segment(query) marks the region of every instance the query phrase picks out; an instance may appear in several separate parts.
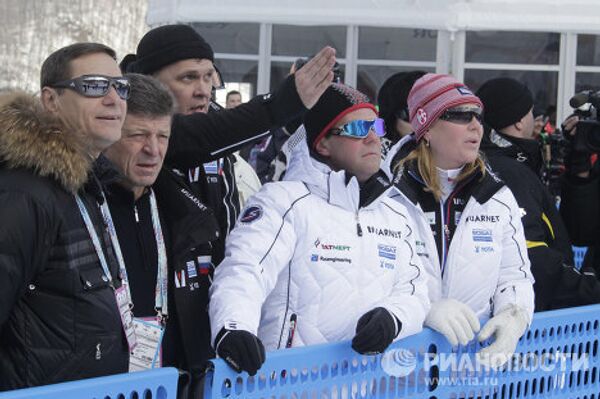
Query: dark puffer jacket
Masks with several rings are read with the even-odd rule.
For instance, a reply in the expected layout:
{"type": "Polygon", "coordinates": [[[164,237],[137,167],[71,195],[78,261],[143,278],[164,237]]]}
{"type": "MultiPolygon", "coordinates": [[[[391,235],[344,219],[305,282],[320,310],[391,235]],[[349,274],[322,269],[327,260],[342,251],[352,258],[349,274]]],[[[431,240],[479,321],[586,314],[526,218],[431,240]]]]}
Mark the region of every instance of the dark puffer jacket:
{"type": "Polygon", "coordinates": [[[541,168],[541,155],[537,141],[512,137],[492,130],[489,136],[485,136],[481,148],[486,155],[492,168],[512,191],[520,208],[532,271],[535,278],[535,310],[540,311],[600,303],[600,284],[593,273],[581,272],[574,267],[570,240],[562,219],[557,210],[554,199],[541,181],[538,174],[541,168]]]}
{"type": "Polygon", "coordinates": [[[0,98],[0,391],[123,372],[128,370],[128,352],[113,291],[104,275],[98,258],[73,196],[77,191],[82,197],[101,240],[115,286],[120,287],[117,263],[109,243],[97,205],[101,190],[97,176],[103,174],[108,166],[98,161],[93,165],[76,136],[45,118],[36,101],[31,96],[10,94],[0,98]]]}

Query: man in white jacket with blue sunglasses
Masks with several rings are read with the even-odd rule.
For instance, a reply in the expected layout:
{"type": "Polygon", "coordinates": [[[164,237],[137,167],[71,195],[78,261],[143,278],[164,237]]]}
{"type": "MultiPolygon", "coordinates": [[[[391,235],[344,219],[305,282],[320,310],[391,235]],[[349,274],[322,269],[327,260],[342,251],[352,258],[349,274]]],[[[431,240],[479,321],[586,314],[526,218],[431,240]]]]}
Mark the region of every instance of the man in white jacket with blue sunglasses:
{"type": "Polygon", "coordinates": [[[391,184],[380,170],[380,137],[383,133],[383,126],[374,107],[361,92],[340,84],[332,84],[305,118],[306,138],[294,148],[285,181],[265,185],[258,194],[250,198],[227,242],[225,259],[217,269],[211,290],[210,309],[212,336],[217,354],[235,369],[255,374],[265,359],[265,349],[270,350],[352,339],[352,347],[361,354],[382,353],[393,340],[419,332],[429,308],[425,277],[415,246],[412,223],[404,207],[385,195],[391,184]]]}

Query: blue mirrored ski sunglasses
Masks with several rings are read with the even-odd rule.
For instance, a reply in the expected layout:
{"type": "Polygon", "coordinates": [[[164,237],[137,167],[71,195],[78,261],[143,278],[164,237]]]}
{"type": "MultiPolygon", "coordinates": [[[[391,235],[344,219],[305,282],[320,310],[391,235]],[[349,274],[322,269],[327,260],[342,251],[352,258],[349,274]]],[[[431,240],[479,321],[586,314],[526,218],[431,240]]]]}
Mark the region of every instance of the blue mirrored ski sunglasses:
{"type": "Polygon", "coordinates": [[[370,131],[372,131],[379,137],[385,136],[384,120],[380,118],[376,118],[375,120],[354,120],[338,128],[331,129],[331,133],[342,136],[363,139],[367,137],[370,131]]]}

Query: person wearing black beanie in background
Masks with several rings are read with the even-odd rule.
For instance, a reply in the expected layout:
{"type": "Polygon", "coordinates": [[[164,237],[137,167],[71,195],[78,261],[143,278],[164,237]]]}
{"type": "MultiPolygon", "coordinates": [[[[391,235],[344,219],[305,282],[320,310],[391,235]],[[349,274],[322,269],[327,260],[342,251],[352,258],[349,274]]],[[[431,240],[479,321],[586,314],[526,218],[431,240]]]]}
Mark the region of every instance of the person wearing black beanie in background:
{"type": "Polygon", "coordinates": [[[412,132],[413,130],[409,120],[407,100],[410,91],[415,81],[426,74],[426,71],[418,71],[400,72],[390,76],[383,84],[379,90],[377,100],[380,116],[384,120],[386,128],[386,138],[394,144],[401,138],[412,132]]]}
{"type": "Polygon", "coordinates": [[[476,93],[484,105],[484,121],[487,126],[481,148],[493,169],[512,191],[520,208],[532,271],[536,282],[534,286],[536,311],[541,311],[596,303],[600,302],[600,286],[593,272],[579,272],[573,265],[573,255],[570,241],[563,221],[556,208],[554,199],[540,179],[542,161],[540,144],[533,136],[533,98],[528,88],[518,81],[510,78],[497,78],[486,81],[476,93]]]}

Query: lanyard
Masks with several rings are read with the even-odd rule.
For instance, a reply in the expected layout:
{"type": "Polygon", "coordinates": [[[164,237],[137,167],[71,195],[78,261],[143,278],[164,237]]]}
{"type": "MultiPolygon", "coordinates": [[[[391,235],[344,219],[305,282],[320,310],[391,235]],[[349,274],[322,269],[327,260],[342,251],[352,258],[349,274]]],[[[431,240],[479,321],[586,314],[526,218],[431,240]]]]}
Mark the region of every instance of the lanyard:
{"type": "Polygon", "coordinates": [[[101,266],[106,277],[113,287],[112,282],[112,278],[104,252],[101,246],[99,238],[86,208],[81,198],[78,194],[75,198],[81,214],[83,218],[85,226],[88,231],[90,237],[101,264],[101,266]]]}
{"type": "MultiPolygon", "coordinates": [[[[168,285],[167,278],[168,274],[167,269],[167,261],[165,244],[159,217],[157,205],[154,192],[150,188],[150,197],[151,215],[153,228],[158,251],[158,259],[157,282],[155,290],[155,308],[161,321],[168,316],[168,312],[167,289],[168,285]]],[[[113,220],[106,199],[101,207],[101,211],[103,216],[116,253],[124,283],[129,291],[129,282],[124,260],[113,220]]]]}
{"type": "MultiPolygon", "coordinates": [[[[168,315],[168,303],[167,296],[168,282],[167,261],[166,250],[155,197],[154,193],[151,189],[150,196],[150,202],[153,228],[157,245],[158,253],[158,260],[157,283],[155,290],[155,308],[161,320],[165,319],[168,315]]],[[[105,199],[100,209],[112,243],[119,266],[119,270],[124,284],[128,292],[129,298],[132,298],[130,293],[129,282],[124,260],[114,224],[106,198],[105,199]]],[[[76,198],[80,210],[105,274],[112,281],[111,275],[108,270],[108,265],[97,234],[92,224],[87,210],[83,205],[82,199],[78,195],[76,198]]]]}

